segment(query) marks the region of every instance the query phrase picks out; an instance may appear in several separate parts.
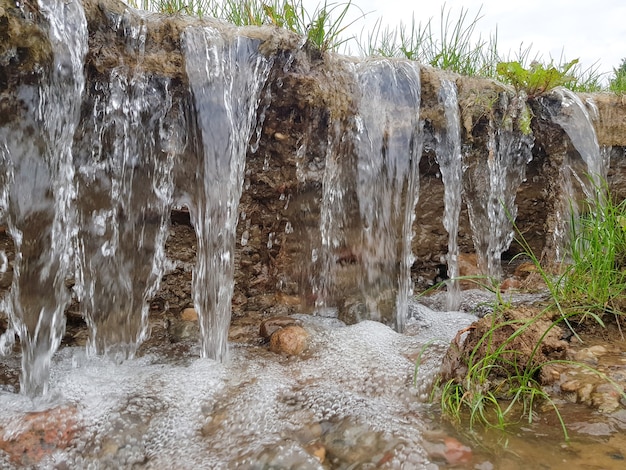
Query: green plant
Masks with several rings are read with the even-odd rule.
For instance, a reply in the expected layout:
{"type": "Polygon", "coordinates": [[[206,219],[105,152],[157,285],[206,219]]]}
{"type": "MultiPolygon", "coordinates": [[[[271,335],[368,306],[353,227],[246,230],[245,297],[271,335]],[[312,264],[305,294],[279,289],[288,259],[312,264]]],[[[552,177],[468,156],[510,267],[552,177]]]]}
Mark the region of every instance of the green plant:
{"type": "Polygon", "coordinates": [[[416,22],[414,14],[409,25],[401,22],[396,28],[382,27],[382,19],[378,20],[373,29],[364,37],[359,38],[359,49],[365,55],[379,55],[387,57],[399,57],[418,61],[436,67],[467,75],[493,76],[495,72],[494,67],[497,55],[497,34],[492,35],[487,41],[480,37],[474,42],[476,26],[481,17],[480,10],[473,18],[468,16],[468,9],[461,9],[460,14],[455,19],[445,5],[441,9],[438,28],[434,27],[432,17],[424,24],[416,22]]]}
{"type": "MultiPolygon", "coordinates": [[[[306,34],[308,43],[313,45],[322,51],[331,50],[336,50],[340,45],[344,44],[348,39],[341,39],[341,34],[358,19],[349,23],[345,23],[347,13],[352,5],[351,0],[345,3],[333,4],[324,3],[323,6],[317,8],[313,14],[309,19],[310,22],[306,34]]],[[[361,18],[366,14],[361,12],[361,18]]]]}
{"type": "Polygon", "coordinates": [[[200,17],[209,16],[224,20],[237,26],[251,26],[272,25],[290,30],[307,38],[307,43],[316,47],[322,51],[335,50],[347,40],[340,36],[349,27],[364,16],[363,13],[351,22],[347,22],[347,14],[354,6],[350,0],[342,3],[331,3],[325,2],[317,7],[312,14],[305,9],[302,0],[272,0],[272,2],[257,0],[140,0],[130,0],[130,4],[137,8],[147,9],[169,14],[183,13],[200,17]]]}
{"type": "Polygon", "coordinates": [[[626,93],[626,58],[624,58],[621,63],[619,67],[613,70],[615,76],[610,80],[609,87],[610,91],[618,94],[622,94],[626,93]]]}
{"type": "Polygon", "coordinates": [[[466,370],[462,377],[439,379],[433,391],[433,397],[437,397],[443,413],[456,423],[462,423],[465,416],[470,429],[477,424],[502,429],[522,418],[532,422],[533,408],[538,400],[551,406],[557,415],[564,437],[568,439],[567,429],[558,409],[539,381],[541,368],[554,364],[566,364],[583,368],[612,384],[621,396],[626,396],[619,386],[604,374],[587,365],[571,361],[542,357],[541,350],[546,338],[555,327],[564,324],[578,337],[573,327],[573,320],[591,319],[599,325],[604,326],[602,315],[607,312],[621,314],[620,305],[624,298],[626,265],[626,200],[614,205],[610,197],[607,186],[605,182],[595,190],[596,199],[588,202],[588,213],[572,225],[571,262],[559,275],[544,269],[515,224],[518,242],[524,251],[523,255],[531,259],[549,290],[550,300],[545,308],[529,318],[508,315],[512,306],[500,296],[496,296],[491,322],[470,344],[471,350],[462,354],[459,346],[459,356],[464,358],[466,370]],[[530,354],[524,354],[518,346],[537,336],[531,331],[538,328],[542,332],[533,344],[530,354]]]}
{"type": "Polygon", "coordinates": [[[595,199],[586,202],[586,213],[577,219],[572,219],[571,224],[572,229],[569,254],[570,258],[561,281],[558,286],[558,296],[561,302],[571,310],[576,310],[584,316],[594,313],[594,318],[601,317],[605,312],[623,316],[625,310],[626,284],[626,232],[625,228],[626,214],[626,200],[616,203],[611,196],[606,182],[602,182],[594,191],[595,199]]]}
{"type": "Polygon", "coordinates": [[[567,439],[567,431],[563,423],[558,410],[548,395],[542,388],[538,380],[540,367],[556,361],[542,361],[537,357],[540,345],[548,334],[559,322],[554,322],[546,329],[528,357],[524,357],[517,348],[521,337],[546,315],[543,311],[534,317],[525,319],[507,318],[501,306],[496,305],[497,310],[491,315],[491,324],[481,336],[467,356],[466,363],[467,372],[463,378],[451,378],[438,385],[439,402],[444,414],[457,423],[462,422],[462,416],[467,416],[467,423],[471,429],[478,424],[503,430],[509,425],[524,417],[531,423],[533,418],[533,407],[539,399],[551,404],[562,424],[564,434],[567,439]],[[503,333],[507,336],[503,342],[498,339],[503,333]]]}
{"type": "Polygon", "coordinates": [[[578,58],[572,61],[557,67],[551,64],[545,65],[536,61],[530,64],[529,68],[524,68],[523,65],[516,61],[508,62],[500,62],[496,68],[498,75],[505,81],[511,84],[518,92],[524,91],[529,98],[533,98],[543,94],[558,86],[566,86],[576,82],[576,78],[569,73],[578,62],[578,58]]]}

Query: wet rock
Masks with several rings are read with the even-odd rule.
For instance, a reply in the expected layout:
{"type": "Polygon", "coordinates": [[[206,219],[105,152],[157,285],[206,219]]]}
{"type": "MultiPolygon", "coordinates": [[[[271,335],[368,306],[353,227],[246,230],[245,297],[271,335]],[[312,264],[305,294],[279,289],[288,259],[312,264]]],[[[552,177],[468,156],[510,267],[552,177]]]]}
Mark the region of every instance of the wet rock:
{"type": "Polygon", "coordinates": [[[288,316],[281,316],[277,317],[273,317],[262,321],[259,330],[259,335],[263,338],[268,339],[278,330],[285,327],[293,325],[298,325],[300,322],[293,318],[288,316]]]}
{"type": "Polygon", "coordinates": [[[521,281],[518,280],[513,278],[506,278],[500,285],[500,291],[503,292],[510,290],[515,290],[519,289],[523,286],[522,285],[521,281]]]}
{"type": "Polygon", "coordinates": [[[195,309],[193,308],[185,308],[181,313],[180,319],[183,321],[188,322],[197,322],[198,320],[198,315],[195,309]]]}
{"type": "Polygon", "coordinates": [[[607,353],[607,349],[603,346],[598,345],[585,348],[581,349],[573,353],[573,361],[580,362],[595,366],[598,365],[599,357],[603,356],[607,353]]]}
{"type": "Polygon", "coordinates": [[[185,308],[178,318],[171,318],[167,326],[167,332],[171,342],[174,343],[190,340],[197,340],[199,337],[199,332],[198,315],[194,308],[185,308]]]}
{"type": "Polygon", "coordinates": [[[473,453],[471,448],[463,444],[457,439],[451,436],[441,436],[437,439],[432,439],[428,441],[425,441],[424,446],[428,453],[430,458],[435,461],[443,461],[449,465],[455,466],[469,463],[472,459],[473,453]]]}
{"type": "Polygon", "coordinates": [[[591,396],[592,405],[598,408],[599,411],[605,413],[611,413],[621,408],[620,399],[624,389],[618,385],[614,385],[610,383],[601,383],[595,387],[595,389],[591,396]]]}
{"type": "MultiPolygon", "coordinates": [[[[478,266],[478,261],[475,253],[459,253],[458,260],[459,276],[462,277],[478,278],[484,276],[478,266]]],[[[478,284],[474,281],[469,279],[459,281],[461,288],[466,289],[476,288],[478,284]]],[[[476,280],[480,283],[480,278],[476,280]]]]}
{"type": "Polygon", "coordinates": [[[370,468],[378,468],[378,464],[388,458],[388,453],[392,453],[398,442],[390,436],[382,432],[374,430],[367,426],[347,420],[343,420],[338,423],[326,423],[326,431],[320,442],[325,446],[327,461],[331,468],[370,468]]]}
{"type": "Polygon", "coordinates": [[[322,444],[318,442],[314,442],[306,446],[307,452],[316,458],[320,463],[324,463],[326,456],[326,448],[322,444]]]}
{"type": "Polygon", "coordinates": [[[308,344],[309,336],[305,329],[297,325],[289,325],[274,332],[270,339],[269,350],[275,353],[289,355],[299,355],[307,348],[308,344]]]}
{"type": "Polygon", "coordinates": [[[532,273],[537,273],[537,266],[532,262],[524,262],[517,266],[514,272],[514,276],[519,279],[523,279],[527,277],[532,273]]]}
{"type": "Polygon", "coordinates": [[[6,452],[13,463],[22,466],[33,466],[38,464],[42,459],[58,450],[62,450],[68,447],[80,429],[77,417],[77,409],[72,406],[60,406],[43,411],[28,413],[9,423],[6,428],[0,430],[0,450],[6,452]]]}

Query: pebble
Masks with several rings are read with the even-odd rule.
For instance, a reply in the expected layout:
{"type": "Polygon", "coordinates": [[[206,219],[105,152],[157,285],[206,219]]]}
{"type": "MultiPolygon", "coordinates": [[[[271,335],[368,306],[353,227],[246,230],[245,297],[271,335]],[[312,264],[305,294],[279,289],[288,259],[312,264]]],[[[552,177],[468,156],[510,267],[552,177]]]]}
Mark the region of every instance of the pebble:
{"type": "Polygon", "coordinates": [[[289,325],[276,331],[271,335],[269,349],[273,352],[278,354],[293,355],[299,355],[307,348],[308,344],[309,336],[305,329],[298,325],[289,325]]]}
{"type": "Polygon", "coordinates": [[[184,321],[190,322],[194,322],[198,321],[198,315],[195,309],[193,308],[185,308],[181,313],[181,320],[184,321]]]}
{"type": "Polygon", "coordinates": [[[11,461],[20,466],[35,466],[45,457],[56,451],[69,447],[79,429],[77,417],[77,408],[70,406],[59,406],[48,410],[28,413],[20,417],[18,422],[11,425],[12,431],[8,432],[0,428],[0,449],[8,455],[11,461]]]}

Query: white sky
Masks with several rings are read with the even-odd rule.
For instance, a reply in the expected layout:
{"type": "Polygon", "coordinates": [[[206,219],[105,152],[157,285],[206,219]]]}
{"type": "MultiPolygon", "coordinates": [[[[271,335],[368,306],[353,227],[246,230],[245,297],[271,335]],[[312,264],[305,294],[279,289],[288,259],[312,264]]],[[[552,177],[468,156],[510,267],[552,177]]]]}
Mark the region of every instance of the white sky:
{"type": "MultiPolygon", "coordinates": [[[[612,72],[626,55],[626,0],[526,0],[515,2],[504,0],[447,0],[444,5],[454,23],[459,16],[462,8],[468,10],[467,20],[473,20],[480,11],[481,18],[476,25],[476,41],[480,32],[485,39],[497,29],[498,51],[506,56],[510,51],[514,52],[532,45],[533,56],[538,52],[547,63],[551,58],[558,64],[562,55],[568,60],[579,59],[583,69],[594,66],[601,72],[612,72]]],[[[433,18],[432,26],[439,26],[443,2],[436,1],[422,2],[406,0],[353,0],[352,15],[358,14],[357,6],[365,12],[372,12],[353,26],[347,36],[354,34],[358,36],[362,29],[371,30],[376,20],[382,17],[383,24],[395,26],[402,22],[409,25],[413,12],[417,23],[426,24],[429,19],[433,18]]],[[[315,0],[303,0],[306,10],[312,13],[321,1],[315,0]]],[[[327,5],[340,4],[345,0],[327,0],[327,5]]]]}

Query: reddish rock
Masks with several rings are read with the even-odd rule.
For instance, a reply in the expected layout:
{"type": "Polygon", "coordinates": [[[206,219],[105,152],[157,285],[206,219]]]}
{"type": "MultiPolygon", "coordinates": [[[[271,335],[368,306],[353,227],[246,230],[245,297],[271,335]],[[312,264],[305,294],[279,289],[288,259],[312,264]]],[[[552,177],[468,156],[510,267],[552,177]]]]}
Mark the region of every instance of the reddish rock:
{"type": "Polygon", "coordinates": [[[78,422],[76,408],[71,406],[61,406],[43,411],[28,413],[15,419],[4,429],[0,429],[0,450],[5,451],[14,464],[28,466],[37,465],[42,459],[56,451],[67,448],[80,428],[78,422]]]}
{"type": "Polygon", "coordinates": [[[501,283],[500,287],[500,291],[503,292],[513,289],[519,289],[523,286],[519,280],[512,278],[507,278],[501,283]]]}
{"type": "Polygon", "coordinates": [[[305,350],[308,344],[309,335],[301,326],[295,325],[290,325],[275,331],[270,338],[270,351],[280,354],[291,355],[299,355],[305,350]]]}
{"type": "Polygon", "coordinates": [[[477,288],[479,284],[484,282],[483,277],[484,277],[479,268],[476,254],[472,253],[459,253],[458,260],[459,276],[462,277],[477,278],[473,280],[469,279],[461,280],[459,283],[462,289],[468,289],[477,288]]]}

